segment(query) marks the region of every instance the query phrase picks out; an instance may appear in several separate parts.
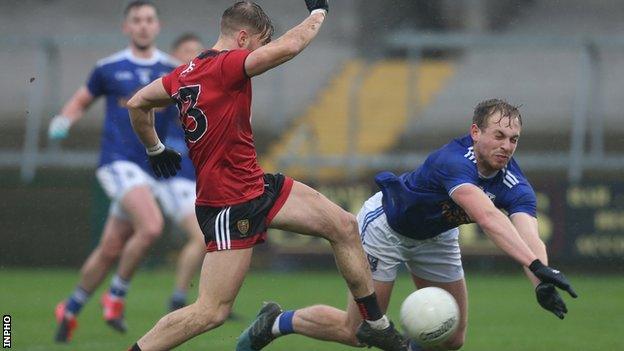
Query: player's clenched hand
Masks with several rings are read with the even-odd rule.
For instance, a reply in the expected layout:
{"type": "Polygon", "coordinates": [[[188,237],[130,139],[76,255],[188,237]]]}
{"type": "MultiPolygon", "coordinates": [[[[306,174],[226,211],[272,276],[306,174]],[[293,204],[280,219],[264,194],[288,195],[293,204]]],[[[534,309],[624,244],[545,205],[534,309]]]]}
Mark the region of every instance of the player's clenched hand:
{"type": "Polygon", "coordinates": [[[309,11],[312,12],[313,10],[322,9],[326,11],[328,11],[329,6],[328,4],[328,0],[305,0],[306,5],[309,11]]]}
{"type": "Polygon", "coordinates": [[[148,150],[149,161],[154,173],[158,177],[162,177],[167,178],[175,176],[177,173],[177,171],[181,169],[181,155],[176,151],[170,148],[163,147],[165,145],[159,144],[163,146],[160,150],[156,150],[152,151],[148,150]]]}
{"type": "Polygon", "coordinates": [[[559,271],[550,267],[546,266],[538,259],[536,259],[528,267],[535,276],[540,279],[542,283],[550,283],[555,286],[559,288],[568,292],[575,299],[577,295],[564,275],[559,271]]]}
{"type": "Polygon", "coordinates": [[[541,282],[535,289],[537,299],[539,304],[545,309],[555,314],[558,318],[563,319],[565,315],[568,311],[566,306],[560,295],[552,284],[541,282]]]}

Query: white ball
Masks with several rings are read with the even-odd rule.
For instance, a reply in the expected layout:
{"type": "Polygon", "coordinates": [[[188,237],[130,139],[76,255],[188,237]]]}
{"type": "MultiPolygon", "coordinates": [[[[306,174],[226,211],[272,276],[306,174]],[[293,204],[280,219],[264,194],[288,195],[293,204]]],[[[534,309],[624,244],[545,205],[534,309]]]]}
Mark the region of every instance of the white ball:
{"type": "Polygon", "coordinates": [[[423,347],[432,347],[441,344],[454,334],[459,324],[459,308],[456,301],[450,293],[443,289],[435,287],[427,287],[414,292],[407,297],[402,304],[400,311],[400,320],[403,327],[408,336],[416,341],[423,347]]]}

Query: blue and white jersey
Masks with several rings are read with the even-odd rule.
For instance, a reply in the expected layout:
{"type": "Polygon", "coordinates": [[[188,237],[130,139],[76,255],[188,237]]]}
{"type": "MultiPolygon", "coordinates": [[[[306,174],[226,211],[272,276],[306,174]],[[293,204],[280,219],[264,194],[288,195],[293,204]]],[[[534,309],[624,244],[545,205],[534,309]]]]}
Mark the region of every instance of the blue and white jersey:
{"type": "Polygon", "coordinates": [[[506,211],[509,215],[520,212],[536,217],[536,195],[513,157],[506,167],[490,178],[481,177],[478,173],[471,135],[456,139],[429,155],[425,162],[416,170],[397,176],[389,172],[383,172],[374,177],[383,194],[383,210],[388,218],[388,222],[393,229],[404,236],[420,240],[431,238],[460,225],[473,222],[464,210],[453,201],[450,196],[455,189],[464,184],[474,184],[483,190],[498,208],[506,211]]]}
{"type": "Polygon", "coordinates": [[[174,149],[182,155],[181,168],[176,175],[176,177],[180,177],[195,181],[196,181],[194,165],[188,155],[188,148],[185,139],[184,132],[178,119],[171,119],[172,123],[168,127],[166,143],[167,147],[174,149]]]}
{"type": "MultiPolygon", "coordinates": [[[[118,160],[124,160],[134,162],[145,170],[149,170],[145,149],[132,128],[126,104],[129,99],[140,89],[156,79],[167,74],[177,66],[177,61],[161,51],[156,50],[152,58],[148,59],[139,58],[133,55],[129,47],[97,62],[96,66],[91,73],[86,85],[90,93],[96,98],[103,95],[106,97],[105,108],[105,119],[102,138],[102,146],[100,156],[99,167],[118,160]]],[[[177,111],[174,104],[156,113],[156,130],[160,137],[165,135],[169,120],[177,117],[177,111]]],[[[152,174],[150,169],[148,174],[152,174]]]]}

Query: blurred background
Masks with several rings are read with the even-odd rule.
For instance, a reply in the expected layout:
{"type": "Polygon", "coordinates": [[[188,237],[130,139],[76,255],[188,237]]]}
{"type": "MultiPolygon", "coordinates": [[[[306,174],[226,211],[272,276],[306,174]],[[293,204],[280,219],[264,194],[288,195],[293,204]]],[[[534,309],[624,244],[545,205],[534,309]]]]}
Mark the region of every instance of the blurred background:
{"type": "MultiPolygon", "coordinates": [[[[624,268],[624,25],[624,1],[615,0],[391,0],[382,1],[332,0],[328,19],[316,40],[296,59],[254,80],[253,125],[260,159],[265,172],[282,172],[313,186],[354,214],[376,189],[372,177],[382,169],[398,173],[417,168],[429,152],[468,132],[474,105],[485,99],[499,97],[521,106],[524,124],[516,158],[538,194],[540,231],[554,264],[569,273],[605,272],[621,278],[624,268]]],[[[98,240],[109,205],[94,176],[103,117],[103,103],[101,98],[60,145],[47,141],[48,123],[74,91],[83,84],[96,61],[128,45],[120,29],[125,1],[63,0],[1,0],[0,5],[0,160],[0,268],[59,267],[77,269],[98,240]]],[[[208,47],[217,40],[221,12],[234,1],[156,1],[163,26],[157,45],[167,52],[174,37],[188,30],[199,34],[208,47]]],[[[268,243],[257,250],[254,268],[278,271],[335,267],[328,245],[319,240],[273,230],[268,243]]],[[[467,271],[520,271],[474,225],[462,226],[460,240],[467,271]]],[[[277,36],[300,22],[307,13],[302,1],[258,0],[276,24],[277,36]]],[[[144,265],[148,268],[171,267],[184,238],[170,225],[144,265]]]]}
{"type": "MultiPolygon", "coordinates": [[[[584,1],[497,0],[433,1],[366,1],[342,0],[333,2],[331,14],[320,35],[300,57],[254,80],[253,124],[262,165],[266,172],[280,171],[311,184],[354,213],[375,189],[372,179],[377,170],[401,172],[416,168],[428,153],[468,131],[473,106],[487,98],[500,97],[520,106],[524,119],[523,133],[516,157],[539,193],[540,229],[554,260],[572,263],[605,261],[608,266],[624,259],[624,182],[624,117],[621,85],[624,80],[624,2],[614,0],[584,1]]],[[[48,142],[46,134],[49,121],[86,78],[97,60],[128,45],[120,30],[124,1],[33,0],[21,1],[0,1],[0,59],[4,67],[0,74],[0,168],[2,265],[77,266],[98,238],[108,204],[94,177],[103,115],[102,98],[94,105],[60,145],[48,142]]],[[[156,1],[163,24],[158,46],[167,52],[174,37],[189,30],[198,33],[209,47],[217,38],[220,14],[232,1],[184,1],[180,3],[156,1]]],[[[268,246],[271,261],[292,253],[302,265],[306,259],[298,254],[326,255],[328,246],[314,239],[273,232],[268,246]]],[[[306,13],[299,1],[261,1],[280,34],[298,23],[306,13]]],[[[476,257],[488,260],[499,253],[474,226],[466,226],[461,237],[466,259],[476,257]]],[[[176,237],[164,236],[155,259],[163,260],[176,237]]]]}

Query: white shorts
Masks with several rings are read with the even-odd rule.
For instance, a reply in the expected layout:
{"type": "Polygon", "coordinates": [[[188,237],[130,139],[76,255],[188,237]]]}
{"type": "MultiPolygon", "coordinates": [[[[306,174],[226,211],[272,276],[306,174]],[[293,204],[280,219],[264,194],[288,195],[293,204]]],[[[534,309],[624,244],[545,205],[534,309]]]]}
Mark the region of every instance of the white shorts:
{"type": "Polygon", "coordinates": [[[166,217],[167,217],[177,224],[181,223],[183,219],[190,215],[195,213],[196,186],[195,182],[185,178],[178,177],[176,178],[172,178],[157,182],[155,194],[160,203],[166,217]]]}
{"type": "Polygon", "coordinates": [[[458,239],[459,230],[455,228],[440,234],[433,238],[424,240],[415,240],[399,234],[390,227],[382,207],[382,193],[378,192],[366,201],[357,216],[362,243],[368,258],[374,280],[386,282],[395,281],[400,263],[404,264],[413,275],[423,279],[435,282],[452,282],[461,280],[464,276],[458,239]]]}
{"type": "Polygon", "coordinates": [[[133,162],[119,160],[103,166],[96,170],[96,177],[107,195],[111,199],[111,204],[109,208],[109,214],[124,220],[129,220],[130,218],[121,205],[121,201],[126,194],[132,189],[138,186],[147,186],[153,189],[156,182],[153,177],[148,174],[133,162]]]}

